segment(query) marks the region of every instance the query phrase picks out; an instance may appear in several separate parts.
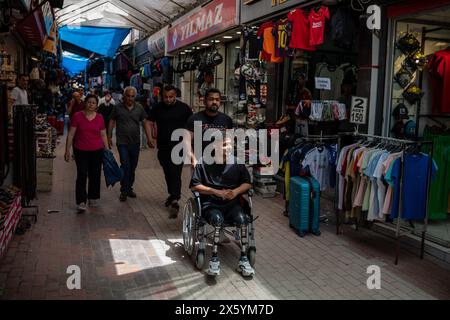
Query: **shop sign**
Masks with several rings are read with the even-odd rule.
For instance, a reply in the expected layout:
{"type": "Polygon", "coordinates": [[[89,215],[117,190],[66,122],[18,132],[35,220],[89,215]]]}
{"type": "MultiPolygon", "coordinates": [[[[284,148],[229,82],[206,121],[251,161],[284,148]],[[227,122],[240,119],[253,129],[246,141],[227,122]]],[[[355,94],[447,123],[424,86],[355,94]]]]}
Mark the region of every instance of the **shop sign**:
{"type": "Polygon", "coordinates": [[[331,90],[331,79],[329,78],[315,77],[315,88],[321,90],[331,90]]]}
{"type": "Polygon", "coordinates": [[[277,14],[277,12],[284,11],[289,8],[293,8],[299,5],[307,2],[311,2],[311,0],[258,0],[254,1],[248,0],[243,0],[240,5],[241,9],[240,14],[240,23],[243,24],[248,23],[255,20],[259,20],[261,17],[268,16],[272,16],[277,14]]]}
{"type": "Polygon", "coordinates": [[[41,8],[44,20],[45,29],[47,33],[47,34],[49,37],[51,33],[51,29],[54,21],[53,16],[53,14],[51,6],[49,2],[45,2],[42,6],[41,8]]]}
{"type": "Polygon", "coordinates": [[[192,12],[176,21],[168,31],[168,52],[171,52],[177,49],[193,43],[200,40],[224,31],[229,28],[238,25],[237,16],[238,18],[237,9],[238,9],[237,0],[215,0],[203,7],[199,7],[192,12]]]}
{"type": "Polygon", "coordinates": [[[147,41],[148,50],[151,56],[158,57],[166,55],[167,51],[166,50],[167,36],[168,30],[168,26],[166,26],[166,27],[154,34],[149,37],[147,41]]]}
{"type": "Polygon", "coordinates": [[[368,103],[368,99],[366,98],[353,96],[352,99],[350,118],[350,122],[352,123],[359,124],[366,124],[366,112],[368,103]]]}

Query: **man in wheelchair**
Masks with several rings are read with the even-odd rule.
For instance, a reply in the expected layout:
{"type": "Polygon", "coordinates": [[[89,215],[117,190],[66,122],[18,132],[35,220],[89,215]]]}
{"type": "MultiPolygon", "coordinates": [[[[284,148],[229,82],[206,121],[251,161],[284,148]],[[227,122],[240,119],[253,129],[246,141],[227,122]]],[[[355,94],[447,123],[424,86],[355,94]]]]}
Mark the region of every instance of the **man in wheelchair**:
{"type": "MultiPolygon", "coordinates": [[[[218,255],[218,246],[220,239],[220,232],[224,225],[233,225],[240,229],[240,233],[242,242],[241,254],[237,269],[244,276],[253,276],[255,272],[249,261],[247,254],[247,237],[247,227],[249,216],[245,213],[240,201],[241,196],[252,188],[250,175],[244,164],[236,164],[236,158],[233,164],[220,163],[206,164],[203,161],[195,166],[190,183],[191,190],[200,193],[202,217],[206,220],[207,223],[214,227],[214,240],[212,257],[209,264],[208,274],[213,276],[220,275],[220,263],[218,255]]],[[[224,139],[223,143],[223,152],[224,158],[232,149],[232,139],[224,139]]]]}

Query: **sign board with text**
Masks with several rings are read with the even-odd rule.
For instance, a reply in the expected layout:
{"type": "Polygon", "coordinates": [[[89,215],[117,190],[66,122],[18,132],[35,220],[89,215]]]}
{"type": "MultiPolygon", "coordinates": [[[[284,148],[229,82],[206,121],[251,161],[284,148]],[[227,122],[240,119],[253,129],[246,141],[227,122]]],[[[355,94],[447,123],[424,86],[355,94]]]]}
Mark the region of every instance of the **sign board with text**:
{"type": "Polygon", "coordinates": [[[360,124],[366,124],[366,115],[368,103],[368,99],[366,98],[353,96],[352,99],[351,109],[350,116],[350,121],[351,123],[360,124]]]}
{"type": "Polygon", "coordinates": [[[331,79],[329,78],[315,77],[315,88],[321,90],[331,90],[331,79]]]}
{"type": "Polygon", "coordinates": [[[167,55],[167,38],[168,28],[167,26],[162,29],[149,37],[147,41],[148,50],[150,54],[151,55],[158,58],[167,55]]]}
{"type": "Polygon", "coordinates": [[[181,48],[206,38],[222,32],[230,28],[238,25],[237,0],[213,0],[205,6],[196,8],[190,13],[182,17],[173,23],[168,32],[168,52],[172,52],[177,49],[181,48]]]}

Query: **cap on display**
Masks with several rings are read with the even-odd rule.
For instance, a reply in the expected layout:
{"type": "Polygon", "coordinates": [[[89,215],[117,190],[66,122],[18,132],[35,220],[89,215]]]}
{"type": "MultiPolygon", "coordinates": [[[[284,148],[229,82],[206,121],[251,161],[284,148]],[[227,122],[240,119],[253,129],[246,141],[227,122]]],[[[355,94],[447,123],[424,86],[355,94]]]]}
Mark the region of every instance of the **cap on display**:
{"type": "Polygon", "coordinates": [[[403,103],[399,103],[393,111],[393,115],[396,120],[409,119],[409,113],[407,108],[403,103]]]}

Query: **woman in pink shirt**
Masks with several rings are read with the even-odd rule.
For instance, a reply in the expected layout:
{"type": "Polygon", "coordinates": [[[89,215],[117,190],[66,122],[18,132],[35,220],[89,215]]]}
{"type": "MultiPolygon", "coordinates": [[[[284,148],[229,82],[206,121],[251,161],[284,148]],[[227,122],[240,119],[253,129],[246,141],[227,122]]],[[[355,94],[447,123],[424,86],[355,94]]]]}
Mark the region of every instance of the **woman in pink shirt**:
{"type": "Polygon", "coordinates": [[[85,109],[74,114],[71,120],[71,124],[66,143],[65,161],[69,161],[71,156],[70,151],[73,144],[74,155],[77,167],[76,194],[76,202],[78,211],[83,213],[86,209],[86,203],[89,198],[89,206],[94,207],[97,201],[100,197],[100,190],[101,170],[103,154],[103,150],[109,147],[104,121],[102,116],[96,112],[98,104],[98,97],[94,95],[88,95],[85,100],[85,109]],[[88,192],[86,192],[86,185],[88,179],[88,192]]]}

